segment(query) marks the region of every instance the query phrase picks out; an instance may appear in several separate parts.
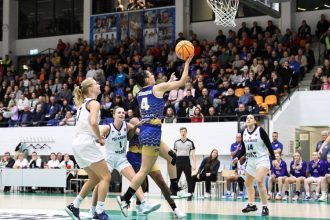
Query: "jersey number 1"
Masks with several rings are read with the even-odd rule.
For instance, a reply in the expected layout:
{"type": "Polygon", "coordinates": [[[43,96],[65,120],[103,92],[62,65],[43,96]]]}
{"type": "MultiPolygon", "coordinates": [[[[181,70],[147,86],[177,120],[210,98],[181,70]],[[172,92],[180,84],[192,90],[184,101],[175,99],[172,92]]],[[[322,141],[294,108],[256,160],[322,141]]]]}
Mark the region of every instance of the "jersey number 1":
{"type": "Polygon", "coordinates": [[[141,105],[141,109],[145,110],[149,110],[150,106],[148,103],[148,99],[149,98],[146,97],[142,98],[141,105]]]}

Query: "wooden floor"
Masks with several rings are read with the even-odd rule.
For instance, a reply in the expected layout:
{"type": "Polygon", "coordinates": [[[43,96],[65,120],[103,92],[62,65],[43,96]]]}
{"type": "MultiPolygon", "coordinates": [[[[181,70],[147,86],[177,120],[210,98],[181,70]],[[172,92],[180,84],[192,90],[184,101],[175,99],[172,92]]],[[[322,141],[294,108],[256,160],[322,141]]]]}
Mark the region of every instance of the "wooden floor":
{"type": "MultiPolygon", "coordinates": [[[[71,194],[61,195],[63,194],[21,193],[14,192],[10,193],[4,193],[0,192],[0,219],[13,219],[17,220],[34,219],[69,219],[63,209],[68,204],[74,199],[75,195],[71,194]]],[[[246,200],[213,199],[193,199],[193,201],[187,201],[184,199],[176,200],[177,206],[187,213],[187,219],[265,219],[260,216],[260,210],[255,213],[242,215],[241,210],[246,205],[246,200]]],[[[330,219],[330,202],[326,203],[321,203],[312,201],[308,202],[276,202],[274,201],[269,204],[270,212],[270,216],[266,219],[330,219]]],[[[157,196],[149,196],[149,202],[161,203],[162,207],[156,212],[150,214],[146,217],[137,216],[135,210],[134,202],[132,202],[128,218],[123,217],[115,200],[115,195],[109,195],[105,207],[112,220],[126,219],[154,219],[161,220],[174,219],[174,215],[165,200],[157,196]]],[[[87,212],[91,203],[91,197],[86,198],[81,206],[82,212],[81,216],[84,220],[87,212]]]]}

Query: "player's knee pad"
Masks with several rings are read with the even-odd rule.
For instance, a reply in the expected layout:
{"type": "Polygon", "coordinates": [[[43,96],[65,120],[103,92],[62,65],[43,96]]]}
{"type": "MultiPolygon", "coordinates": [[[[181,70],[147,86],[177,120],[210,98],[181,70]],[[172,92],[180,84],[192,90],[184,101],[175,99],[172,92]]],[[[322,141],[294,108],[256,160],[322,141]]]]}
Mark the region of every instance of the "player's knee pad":
{"type": "Polygon", "coordinates": [[[172,150],[171,149],[168,153],[168,155],[172,157],[171,163],[174,167],[176,164],[177,156],[175,152],[172,150]]]}

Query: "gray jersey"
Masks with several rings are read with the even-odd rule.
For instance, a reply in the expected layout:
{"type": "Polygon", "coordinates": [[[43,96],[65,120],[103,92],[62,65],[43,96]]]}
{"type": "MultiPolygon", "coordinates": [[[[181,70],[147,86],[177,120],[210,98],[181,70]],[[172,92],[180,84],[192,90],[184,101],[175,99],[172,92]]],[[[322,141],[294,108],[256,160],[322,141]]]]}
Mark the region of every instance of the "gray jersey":
{"type": "Polygon", "coordinates": [[[184,142],[180,139],[176,141],[175,141],[174,145],[174,149],[176,152],[177,156],[190,156],[190,151],[195,149],[194,143],[190,139],[186,139],[186,141],[184,142]]]}

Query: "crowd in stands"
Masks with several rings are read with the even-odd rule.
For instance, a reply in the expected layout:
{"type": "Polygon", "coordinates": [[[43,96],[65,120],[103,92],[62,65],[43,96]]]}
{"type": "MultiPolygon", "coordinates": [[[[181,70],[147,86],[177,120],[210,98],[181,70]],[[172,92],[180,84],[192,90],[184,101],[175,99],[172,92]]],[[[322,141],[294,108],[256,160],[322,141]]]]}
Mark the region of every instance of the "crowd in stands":
{"type": "Polygon", "coordinates": [[[116,12],[131,11],[136,10],[149,8],[153,8],[167,6],[171,6],[175,5],[174,2],[175,4],[174,0],[128,0],[127,5],[122,4],[122,2],[121,0],[117,0],[116,2],[116,6],[115,10],[116,12]]]}
{"type": "MultiPolygon", "coordinates": [[[[176,42],[186,39],[191,41],[195,48],[195,56],[190,68],[190,79],[182,89],[172,91],[164,97],[167,101],[164,111],[164,123],[187,122],[220,121],[219,116],[224,120],[237,120],[238,116],[253,113],[267,112],[268,104],[264,105],[267,96],[271,95],[275,96],[275,105],[279,103],[280,98],[296,86],[308,71],[312,70],[315,65],[314,52],[311,48],[312,34],[305,20],[297,31],[288,29],[284,31],[275,26],[272,21],[268,21],[268,25],[264,30],[255,21],[250,28],[244,21],[237,32],[230,30],[226,36],[220,29],[213,41],[202,40],[191,30],[188,37],[179,32],[176,42]]],[[[72,100],[72,91],[87,77],[94,77],[101,85],[102,93],[98,98],[101,104],[102,123],[106,123],[112,120],[112,109],[116,106],[121,106],[128,112],[127,117],[130,118],[138,114],[137,102],[135,97],[140,88],[134,82],[131,75],[135,72],[147,69],[155,74],[157,83],[165,82],[171,78],[179,78],[183,67],[183,62],[176,57],[174,45],[162,44],[157,44],[153,47],[143,48],[137,39],[127,39],[117,43],[111,39],[100,38],[95,41],[92,49],[84,39],[79,39],[73,44],[65,43],[60,38],[53,54],[39,54],[26,61],[25,69],[16,68],[8,55],[4,58],[0,70],[0,126],[33,126],[56,125],[69,126],[74,125],[74,119],[76,110],[72,100]]],[[[325,65],[322,69],[318,69],[313,80],[313,89],[329,89],[325,76],[329,76],[329,56],[328,49],[325,55],[325,65]]],[[[316,29],[320,38],[324,38],[325,46],[330,49],[330,38],[329,24],[323,15],[316,29]]]]}

